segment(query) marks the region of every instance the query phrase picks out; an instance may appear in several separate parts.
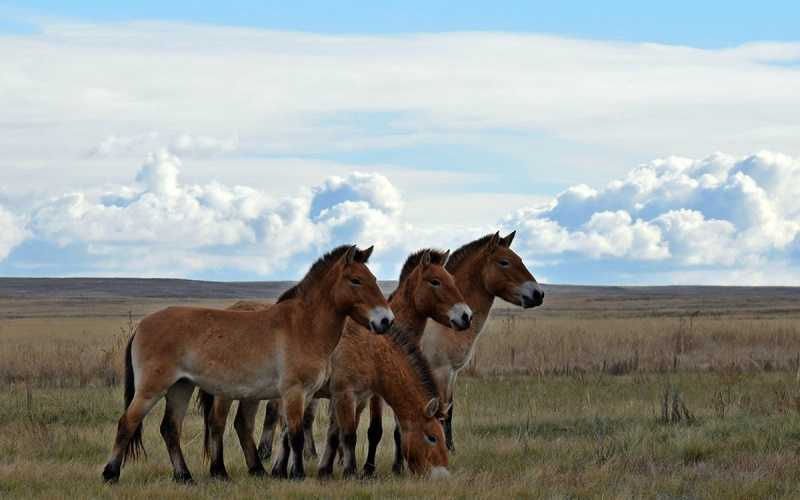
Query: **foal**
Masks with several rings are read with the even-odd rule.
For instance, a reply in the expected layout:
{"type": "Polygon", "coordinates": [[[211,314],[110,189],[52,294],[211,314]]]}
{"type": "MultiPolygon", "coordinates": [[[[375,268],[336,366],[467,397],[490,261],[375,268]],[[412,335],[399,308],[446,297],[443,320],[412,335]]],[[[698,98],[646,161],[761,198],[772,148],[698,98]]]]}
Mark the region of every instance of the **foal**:
{"type": "MultiPolygon", "coordinates": [[[[448,407],[444,427],[448,450],[454,451],[452,436],[453,397],[455,383],[458,373],[471,361],[476,343],[487,319],[495,297],[526,308],[536,307],[543,303],[544,292],[516,253],[509,249],[516,232],[502,238],[499,233],[491,234],[464,245],[453,253],[447,264],[447,270],[451,272],[473,313],[473,322],[468,330],[459,332],[440,324],[428,323],[423,335],[416,337],[432,369],[438,386],[443,392],[443,401],[448,407]]],[[[370,424],[368,456],[374,457],[375,451],[382,435],[381,402],[373,400],[370,405],[371,417],[370,424]]],[[[393,469],[396,473],[402,470],[403,457],[400,451],[400,435],[395,428],[395,462],[393,469]]],[[[374,466],[368,460],[364,467],[365,473],[370,474],[374,466]]]]}
{"type": "MultiPolygon", "coordinates": [[[[339,341],[347,317],[377,333],[385,333],[395,318],[366,264],[373,248],[362,251],[353,246],[341,246],[326,254],[314,264],[304,278],[275,305],[264,311],[244,312],[199,308],[173,307],[151,314],[141,321],[126,350],[125,398],[126,410],[120,419],[111,457],[103,472],[104,481],[117,481],[125,458],[135,458],[141,448],[141,422],[156,402],[166,395],[166,407],[161,429],[174,470],[174,478],[179,481],[192,481],[180,447],[180,433],[185,412],[195,384],[208,393],[229,399],[270,398],[280,397],[283,402],[292,448],[301,455],[303,446],[302,419],[306,402],[326,380],[330,356],[339,341]]],[[[293,462],[292,477],[305,477],[301,458],[293,462]]]]}
{"type": "MultiPolygon", "coordinates": [[[[422,250],[410,255],[402,269],[397,290],[390,296],[390,304],[397,315],[396,322],[404,328],[418,335],[422,332],[428,317],[462,331],[469,326],[472,314],[451,276],[444,267],[450,253],[422,250]]],[[[365,400],[373,392],[390,391],[385,386],[392,383],[393,373],[390,366],[383,363],[381,357],[389,363],[397,364],[397,357],[381,343],[373,343],[362,327],[352,322],[347,322],[344,334],[331,359],[332,370],[331,381],[338,387],[348,383],[353,390],[357,389],[361,400],[365,400]]],[[[251,472],[260,465],[251,432],[258,402],[241,401],[236,419],[237,432],[251,472]],[[243,435],[250,436],[243,440],[243,435]]],[[[289,454],[285,437],[282,453],[274,462],[273,475],[283,475],[289,454]]],[[[221,413],[205,412],[213,418],[207,420],[207,425],[219,428],[224,428],[224,419],[221,413]]],[[[426,469],[430,461],[417,457],[418,470],[426,469]]],[[[331,397],[331,390],[318,392],[318,397],[331,397]]],[[[399,394],[391,400],[403,405],[399,394]]],[[[432,382],[425,387],[429,393],[434,386],[432,382]]],[[[410,444],[415,436],[421,436],[412,433],[408,439],[410,444]]],[[[424,364],[425,373],[429,373],[426,362],[424,364]]],[[[430,374],[421,378],[429,381],[430,374]]],[[[410,446],[414,450],[420,449],[417,445],[410,446]]],[[[420,353],[413,344],[414,352],[420,353]]],[[[412,417],[405,418],[407,424],[412,417]]],[[[251,307],[248,303],[241,307],[251,307]]]]}

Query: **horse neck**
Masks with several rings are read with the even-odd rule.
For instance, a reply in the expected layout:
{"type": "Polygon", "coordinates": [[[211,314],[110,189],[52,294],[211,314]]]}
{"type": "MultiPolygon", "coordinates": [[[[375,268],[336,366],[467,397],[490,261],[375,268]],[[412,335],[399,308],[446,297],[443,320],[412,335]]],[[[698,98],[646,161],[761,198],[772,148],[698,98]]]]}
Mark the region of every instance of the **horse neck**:
{"type": "Polygon", "coordinates": [[[378,381],[377,391],[384,400],[390,405],[403,429],[407,428],[409,423],[418,420],[424,412],[424,408],[427,402],[426,394],[416,372],[410,365],[404,354],[387,345],[380,354],[383,358],[381,374],[378,381]]]}
{"type": "Polygon", "coordinates": [[[451,272],[457,285],[473,313],[472,324],[470,331],[476,334],[481,331],[489,314],[494,300],[494,296],[488,292],[481,272],[482,266],[480,260],[476,257],[474,257],[451,272]]]}
{"type": "Polygon", "coordinates": [[[424,330],[427,319],[427,316],[417,309],[415,305],[414,296],[415,289],[410,286],[409,279],[401,283],[389,302],[392,310],[395,315],[395,322],[406,331],[413,333],[415,341],[420,338],[424,330]]]}
{"type": "Polygon", "coordinates": [[[320,281],[319,285],[316,285],[299,297],[301,304],[297,309],[299,311],[297,324],[303,328],[307,326],[306,330],[315,341],[320,343],[323,350],[327,352],[333,352],[341,337],[347,315],[337,310],[331,292],[333,287],[330,279],[325,279],[320,281]]]}

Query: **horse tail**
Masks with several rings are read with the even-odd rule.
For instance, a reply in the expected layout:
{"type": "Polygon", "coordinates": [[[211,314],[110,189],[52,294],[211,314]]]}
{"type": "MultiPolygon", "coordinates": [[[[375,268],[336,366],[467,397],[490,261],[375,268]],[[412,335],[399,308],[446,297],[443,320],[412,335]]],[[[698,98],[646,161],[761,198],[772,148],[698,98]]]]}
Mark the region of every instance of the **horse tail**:
{"type": "MultiPolygon", "coordinates": [[[[135,394],[135,384],[131,350],[135,332],[128,341],[125,352],[124,396],[124,402],[126,411],[130,406],[135,394]]],[[[140,422],[128,443],[123,458],[123,463],[129,460],[136,461],[140,455],[146,456],[146,452],[143,445],[142,434],[142,423],[140,422]]]]}
{"type": "Polygon", "coordinates": [[[202,416],[204,433],[203,438],[203,456],[204,460],[208,460],[210,456],[210,420],[214,399],[213,395],[200,389],[196,399],[196,405],[202,416]]]}

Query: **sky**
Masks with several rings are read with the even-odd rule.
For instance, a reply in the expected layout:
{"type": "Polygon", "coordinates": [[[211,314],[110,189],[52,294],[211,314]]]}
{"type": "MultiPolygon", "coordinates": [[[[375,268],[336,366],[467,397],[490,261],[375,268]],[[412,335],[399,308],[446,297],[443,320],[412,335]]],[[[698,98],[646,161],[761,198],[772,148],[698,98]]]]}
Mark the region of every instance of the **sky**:
{"type": "Polygon", "coordinates": [[[483,2],[140,2],[132,3],[35,1],[0,4],[0,276],[135,276],[225,280],[297,279],[318,255],[339,244],[375,245],[371,268],[380,278],[395,278],[407,253],[422,247],[454,248],[486,233],[518,231],[514,246],[539,280],[551,283],[781,285],[800,284],[800,34],[800,5],[795,2],[671,2],[662,6],[631,2],[495,2],[489,7],[483,2]]]}

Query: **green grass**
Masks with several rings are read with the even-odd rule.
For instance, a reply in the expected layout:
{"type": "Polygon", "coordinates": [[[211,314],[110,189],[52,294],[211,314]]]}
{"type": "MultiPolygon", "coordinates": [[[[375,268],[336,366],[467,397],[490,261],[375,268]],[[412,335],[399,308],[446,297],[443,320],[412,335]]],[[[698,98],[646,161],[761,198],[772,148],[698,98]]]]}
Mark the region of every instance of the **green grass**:
{"type": "MultiPolygon", "coordinates": [[[[201,459],[200,422],[194,411],[187,418],[183,440],[184,450],[197,483],[193,487],[172,484],[170,463],[157,429],[163,407],[158,406],[145,422],[145,441],[149,459],[125,466],[119,485],[102,485],[99,474],[108,456],[122,402],[120,388],[31,389],[18,386],[0,391],[0,497],[75,498],[111,497],[132,498],[223,498],[276,496],[294,498],[339,497],[356,498],[387,497],[474,498],[479,497],[586,498],[797,498],[800,493],[800,416],[796,399],[800,392],[793,372],[757,372],[735,375],[701,372],[669,374],[605,375],[522,377],[462,378],[457,389],[455,429],[457,452],[451,456],[451,479],[434,482],[408,476],[397,478],[391,474],[391,419],[385,415],[385,437],[379,455],[377,480],[313,480],[316,464],[307,461],[310,479],[300,482],[249,479],[233,432],[226,435],[226,458],[233,481],[225,484],[210,480],[201,459]],[[691,423],[661,424],[661,398],[668,384],[677,388],[696,420],[691,423]]],[[[362,425],[358,449],[360,463],[364,458],[366,425],[362,425]]],[[[318,445],[322,445],[323,417],[317,425],[318,445]]]]}

